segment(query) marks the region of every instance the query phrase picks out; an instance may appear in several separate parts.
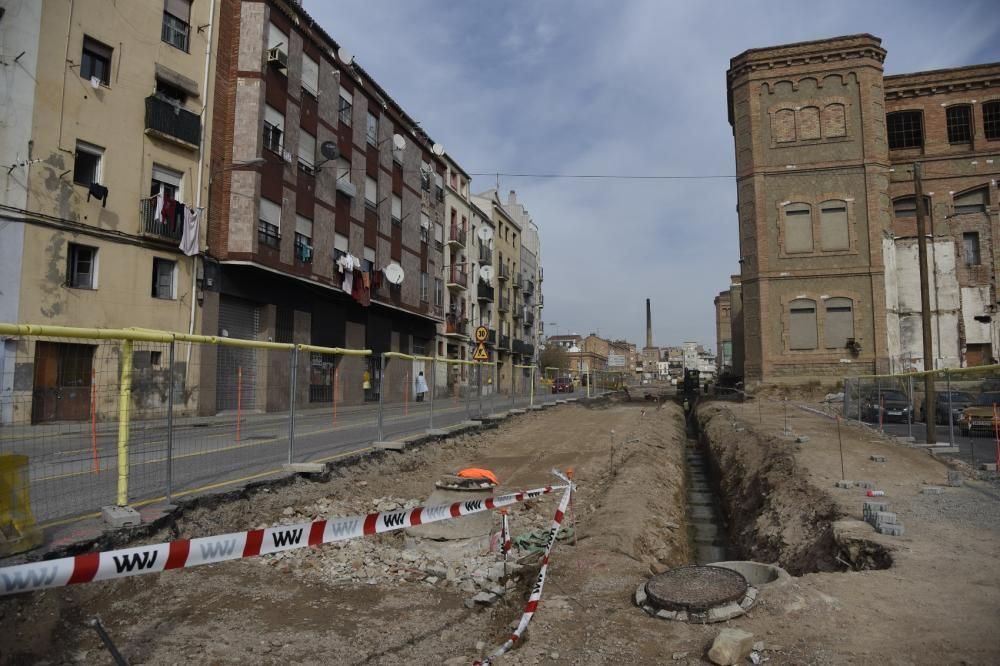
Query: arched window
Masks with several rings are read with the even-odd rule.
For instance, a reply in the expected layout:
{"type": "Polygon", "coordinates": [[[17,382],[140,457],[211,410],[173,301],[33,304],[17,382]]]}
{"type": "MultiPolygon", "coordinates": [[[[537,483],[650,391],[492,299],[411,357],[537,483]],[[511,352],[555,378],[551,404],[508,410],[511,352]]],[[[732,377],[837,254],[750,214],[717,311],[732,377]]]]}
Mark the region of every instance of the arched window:
{"type": "Polygon", "coordinates": [[[823,250],[828,251],[850,249],[847,208],[847,201],[839,200],[824,201],[820,206],[820,222],[821,246],[823,250]]]}
{"type": "Polygon", "coordinates": [[[986,187],[982,187],[971,191],[955,195],[953,199],[954,209],[954,214],[959,215],[973,213],[985,213],[988,201],[988,191],[986,187]]]}
{"type": "MultiPolygon", "coordinates": [[[[913,196],[906,196],[893,200],[893,212],[895,218],[907,218],[916,216],[916,198],[913,196]]],[[[930,209],[930,202],[929,197],[924,197],[924,213],[927,214],[930,209]]]]}
{"type": "Polygon", "coordinates": [[[824,340],[826,348],[846,348],[848,338],[854,338],[853,302],[850,298],[836,297],[827,299],[825,303],[825,323],[824,340]]]}
{"type": "Polygon", "coordinates": [[[799,139],[816,139],[820,138],[820,113],[818,107],[805,107],[800,110],[798,126],[799,134],[799,139]]]}
{"type": "Polygon", "coordinates": [[[789,203],[784,208],[784,248],[787,253],[802,252],[811,252],[813,248],[813,242],[811,212],[811,205],[803,203],[789,203]]]}
{"type": "Polygon", "coordinates": [[[984,133],[987,140],[995,140],[1000,139],[1000,101],[992,101],[982,104],[983,125],[984,133]]]}
{"type": "Polygon", "coordinates": [[[794,142],[796,139],[795,122],[795,114],[793,110],[789,109],[781,109],[773,114],[772,127],[772,133],[776,142],[794,142]]]}
{"type": "Polygon", "coordinates": [[[824,137],[838,137],[846,135],[846,122],[844,105],[839,103],[828,104],[823,110],[822,115],[822,128],[824,137]]]}
{"type": "Polygon", "coordinates": [[[790,302],[790,324],[789,336],[790,350],[806,350],[817,349],[817,328],[816,305],[815,301],[810,299],[796,299],[790,302]]]}

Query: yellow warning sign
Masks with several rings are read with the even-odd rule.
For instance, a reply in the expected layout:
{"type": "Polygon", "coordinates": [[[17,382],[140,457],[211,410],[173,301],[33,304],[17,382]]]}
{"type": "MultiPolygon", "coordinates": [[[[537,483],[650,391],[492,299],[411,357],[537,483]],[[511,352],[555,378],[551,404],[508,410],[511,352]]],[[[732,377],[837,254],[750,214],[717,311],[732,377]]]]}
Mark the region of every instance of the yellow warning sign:
{"type": "Polygon", "coordinates": [[[488,334],[487,328],[483,326],[480,326],[476,328],[474,333],[475,341],[479,343],[483,343],[487,340],[488,334]]]}
{"type": "Polygon", "coordinates": [[[488,353],[483,342],[479,342],[479,343],[473,355],[473,360],[480,361],[487,361],[489,358],[488,353]]]}

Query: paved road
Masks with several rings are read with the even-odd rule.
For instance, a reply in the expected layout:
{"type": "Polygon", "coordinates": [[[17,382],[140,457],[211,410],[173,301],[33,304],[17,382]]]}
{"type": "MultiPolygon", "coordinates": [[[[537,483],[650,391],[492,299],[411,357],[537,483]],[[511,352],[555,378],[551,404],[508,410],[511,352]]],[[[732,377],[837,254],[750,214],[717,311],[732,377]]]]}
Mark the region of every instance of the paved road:
{"type": "MultiPolygon", "coordinates": [[[[0,452],[27,453],[30,460],[29,472],[32,508],[37,521],[44,522],[90,513],[115,502],[118,477],[117,424],[103,424],[96,434],[96,467],[91,433],[86,423],[55,429],[45,426],[3,430],[0,452]]],[[[278,472],[289,457],[289,421],[287,412],[274,414],[248,414],[241,419],[238,440],[235,415],[227,414],[199,419],[178,419],[173,428],[172,461],[172,493],[176,497],[278,472]]],[[[377,438],[377,404],[340,409],[335,423],[330,406],[297,410],[291,459],[295,462],[323,461],[369,447],[377,438]]],[[[164,497],[166,491],[168,470],[167,430],[165,419],[133,423],[130,427],[128,499],[132,503],[164,497]]],[[[443,428],[498,411],[528,407],[528,397],[518,398],[513,405],[509,396],[483,396],[482,402],[474,395],[469,401],[439,400],[433,404],[433,427],[443,428]]],[[[383,439],[395,439],[424,432],[431,424],[431,402],[411,403],[405,410],[401,404],[385,405],[383,415],[383,439]]],[[[545,392],[535,396],[535,404],[545,404],[559,398],[586,396],[582,389],[573,394],[555,396],[545,392]]]]}

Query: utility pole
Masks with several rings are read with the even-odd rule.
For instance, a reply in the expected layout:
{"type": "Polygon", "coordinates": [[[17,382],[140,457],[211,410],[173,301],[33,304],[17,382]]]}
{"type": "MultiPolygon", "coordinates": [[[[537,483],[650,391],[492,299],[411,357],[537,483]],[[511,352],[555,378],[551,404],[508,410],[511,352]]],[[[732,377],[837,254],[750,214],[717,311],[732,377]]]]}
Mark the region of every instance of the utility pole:
{"type": "Polygon", "coordinates": [[[913,168],[916,205],[916,212],[918,243],[919,276],[920,284],[924,366],[926,439],[927,444],[936,444],[936,432],[934,378],[930,371],[934,369],[929,286],[927,259],[927,247],[924,199],[921,176],[922,164],[915,161],[913,168]]]}

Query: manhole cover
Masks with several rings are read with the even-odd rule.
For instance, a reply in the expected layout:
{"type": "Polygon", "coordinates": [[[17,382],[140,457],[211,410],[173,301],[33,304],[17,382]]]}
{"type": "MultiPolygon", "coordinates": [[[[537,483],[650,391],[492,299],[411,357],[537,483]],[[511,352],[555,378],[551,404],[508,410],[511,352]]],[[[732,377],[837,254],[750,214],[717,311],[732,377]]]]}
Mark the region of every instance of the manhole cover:
{"type": "Polygon", "coordinates": [[[659,608],[678,611],[701,612],[741,600],[748,591],[748,582],[739,572],[720,567],[693,565],[672,569],[652,577],[646,584],[646,592],[650,601],[659,608]]]}

